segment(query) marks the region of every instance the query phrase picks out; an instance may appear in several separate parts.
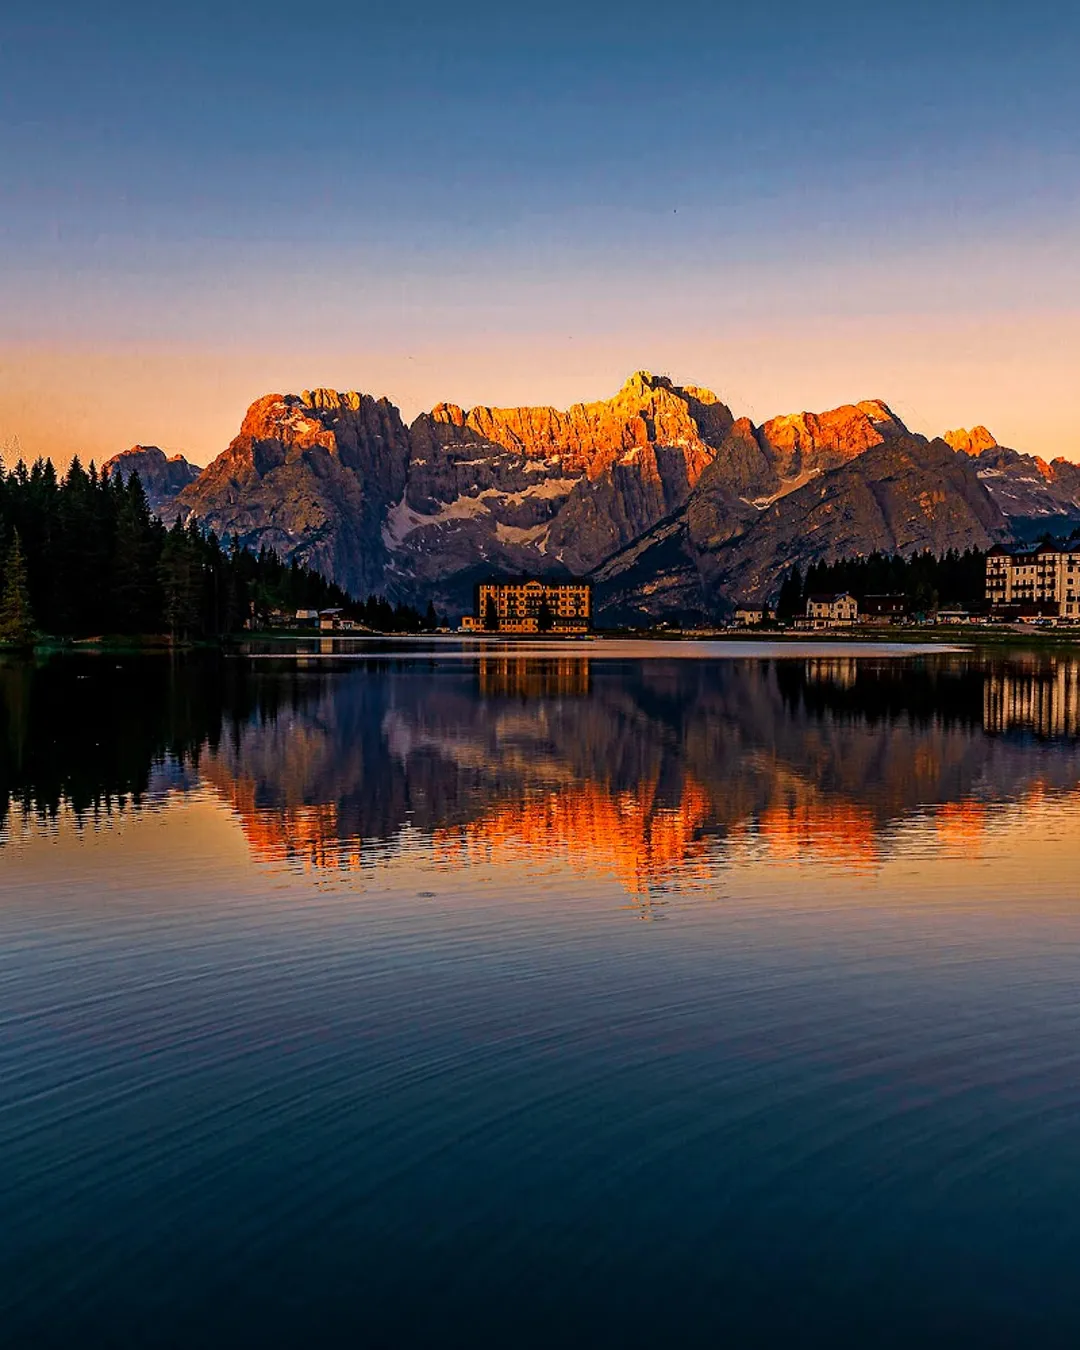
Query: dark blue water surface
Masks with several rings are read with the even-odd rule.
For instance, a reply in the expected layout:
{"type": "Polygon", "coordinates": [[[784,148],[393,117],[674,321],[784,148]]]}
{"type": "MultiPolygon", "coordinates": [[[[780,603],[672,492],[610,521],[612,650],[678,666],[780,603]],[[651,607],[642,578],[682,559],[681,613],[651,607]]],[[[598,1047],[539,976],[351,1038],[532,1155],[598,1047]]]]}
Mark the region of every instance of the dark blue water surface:
{"type": "Polygon", "coordinates": [[[343,646],[275,659],[62,658],[0,667],[0,1340],[6,1345],[1077,1345],[1080,1331],[1080,666],[1062,658],[609,644],[555,649],[343,646]]]}

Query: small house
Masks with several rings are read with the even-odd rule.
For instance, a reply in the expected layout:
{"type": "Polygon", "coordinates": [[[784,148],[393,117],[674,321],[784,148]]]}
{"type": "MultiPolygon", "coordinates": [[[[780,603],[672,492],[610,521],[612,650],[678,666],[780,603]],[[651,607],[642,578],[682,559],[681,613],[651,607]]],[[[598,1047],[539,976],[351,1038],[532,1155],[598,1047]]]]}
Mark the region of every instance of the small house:
{"type": "Polygon", "coordinates": [[[806,617],[809,628],[824,629],[852,626],[858,619],[858,604],[854,596],[848,592],[813,594],[807,597],[806,606],[806,617]]]}
{"type": "Polygon", "coordinates": [[[860,621],[877,625],[888,625],[902,623],[910,617],[910,607],[906,596],[902,594],[869,594],[864,597],[860,610],[860,621]]]}
{"type": "Polygon", "coordinates": [[[768,606],[741,603],[736,606],[734,614],[734,625],[739,628],[758,627],[769,620],[771,616],[768,606]]]}

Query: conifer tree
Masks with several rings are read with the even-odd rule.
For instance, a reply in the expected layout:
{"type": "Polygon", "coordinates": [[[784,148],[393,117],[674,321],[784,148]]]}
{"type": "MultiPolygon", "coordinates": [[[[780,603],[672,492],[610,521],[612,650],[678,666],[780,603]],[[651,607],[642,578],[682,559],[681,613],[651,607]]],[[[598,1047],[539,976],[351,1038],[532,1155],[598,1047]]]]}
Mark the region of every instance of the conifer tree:
{"type": "Polygon", "coordinates": [[[796,565],[781,584],[777,606],[777,618],[782,621],[790,621],[803,611],[803,588],[800,570],[796,565]]]}
{"type": "Polygon", "coordinates": [[[170,634],[174,639],[191,637],[199,624],[201,579],[197,559],[194,555],[193,540],[178,518],[173,528],[168,532],[162,552],[159,569],[164,598],[164,618],[170,634]]]}
{"type": "Polygon", "coordinates": [[[23,647],[32,643],[35,629],[29,594],[25,559],[19,535],[16,531],[6,557],[3,592],[0,601],[0,642],[23,647]]]}
{"type": "Polygon", "coordinates": [[[132,473],[125,484],[119,475],[113,480],[106,480],[106,489],[112,481],[115,512],[115,538],[112,564],[113,580],[112,588],[113,626],[120,632],[145,633],[153,632],[161,607],[160,581],[157,575],[157,562],[161,546],[158,539],[161,528],[151,515],[145,494],[138,476],[132,473]]]}

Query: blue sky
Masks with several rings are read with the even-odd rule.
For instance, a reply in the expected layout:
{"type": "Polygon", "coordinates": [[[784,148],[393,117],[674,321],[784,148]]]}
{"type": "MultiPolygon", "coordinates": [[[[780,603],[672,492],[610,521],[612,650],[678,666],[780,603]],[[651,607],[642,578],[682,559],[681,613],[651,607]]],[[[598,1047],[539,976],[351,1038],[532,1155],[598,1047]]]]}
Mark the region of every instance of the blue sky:
{"type": "Polygon", "coordinates": [[[273,386],[342,382],[391,394],[410,413],[441,397],[492,403],[602,396],[634,366],[647,365],[707,384],[756,417],[875,394],[895,402],[914,420],[984,420],[1021,447],[1080,456],[1074,392],[1046,406],[1075,361],[1080,305],[1080,9],[1067,3],[726,6],[608,4],[514,7],[379,4],[241,5],[13,4],[0,21],[0,430],[62,455],[65,436],[116,449],[136,439],[171,440],[203,460],[223,446],[250,400],[273,386]],[[80,419],[43,417],[41,394],[56,374],[80,390],[80,419]]]}

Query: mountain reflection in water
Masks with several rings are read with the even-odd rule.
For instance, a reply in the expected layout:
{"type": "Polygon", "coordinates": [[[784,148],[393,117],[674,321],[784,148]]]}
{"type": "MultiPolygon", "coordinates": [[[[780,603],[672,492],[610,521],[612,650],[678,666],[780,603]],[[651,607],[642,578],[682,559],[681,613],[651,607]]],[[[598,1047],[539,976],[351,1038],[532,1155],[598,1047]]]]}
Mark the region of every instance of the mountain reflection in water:
{"type": "Polygon", "coordinates": [[[914,813],[932,813],[942,841],[975,841],[1001,805],[1074,790],[1080,779],[1080,662],[1060,656],[922,655],[903,659],[821,655],[759,659],[637,659],[612,648],[598,655],[516,655],[511,651],[447,660],[439,652],[333,661],[275,659],[62,657],[41,663],[0,665],[0,812],[47,819],[64,807],[101,821],[165,795],[209,788],[234,811],[255,858],[335,870],[374,865],[419,836],[446,868],[499,857],[553,858],[616,878],[629,894],[646,894],[675,876],[685,882],[746,851],[778,859],[813,858],[871,868],[895,848],[897,829],[914,813]]]}

